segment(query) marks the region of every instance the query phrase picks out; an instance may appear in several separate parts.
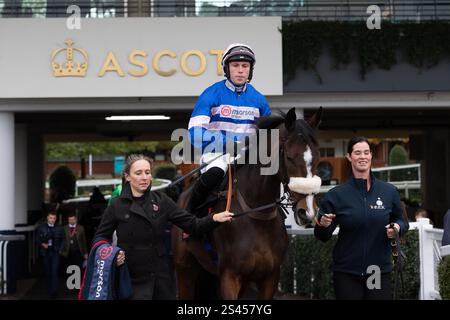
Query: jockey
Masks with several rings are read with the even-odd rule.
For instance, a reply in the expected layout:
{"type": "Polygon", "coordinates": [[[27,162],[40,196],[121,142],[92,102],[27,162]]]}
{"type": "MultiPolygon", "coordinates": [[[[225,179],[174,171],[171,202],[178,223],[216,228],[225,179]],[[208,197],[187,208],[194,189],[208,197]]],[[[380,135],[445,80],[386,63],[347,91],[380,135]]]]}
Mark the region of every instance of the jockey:
{"type": "Polygon", "coordinates": [[[189,210],[194,213],[194,209],[198,207],[206,198],[207,193],[220,183],[227,171],[230,155],[225,152],[227,141],[237,144],[242,144],[246,136],[256,133],[256,122],[259,117],[267,116],[272,113],[265,97],[260,93],[249,83],[253,75],[253,69],[256,61],[254,52],[248,45],[236,43],[231,45],[225,50],[222,60],[222,67],[226,80],[219,81],[206,89],[197,100],[189,122],[190,141],[193,146],[202,150],[202,155],[200,159],[200,164],[216,159],[202,169],[200,178],[195,185],[189,206],[189,210]]]}

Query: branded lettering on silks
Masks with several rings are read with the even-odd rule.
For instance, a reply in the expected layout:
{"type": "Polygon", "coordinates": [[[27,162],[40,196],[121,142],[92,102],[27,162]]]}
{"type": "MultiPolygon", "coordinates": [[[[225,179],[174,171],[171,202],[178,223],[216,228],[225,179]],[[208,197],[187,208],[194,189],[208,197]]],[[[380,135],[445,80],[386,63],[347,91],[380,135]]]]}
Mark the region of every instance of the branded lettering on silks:
{"type": "Polygon", "coordinates": [[[116,254],[120,251],[120,248],[111,246],[110,244],[101,244],[96,251],[95,258],[94,271],[90,285],[89,294],[89,300],[108,300],[108,287],[107,285],[110,278],[111,278],[112,266],[114,262],[116,254]]]}
{"type": "Polygon", "coordinates": [[[116,264],[116,258],[121,248],[110,244],[105,240],[101,240],[95,242],[89,256],[87,266],[79,296],[79,300],[100,300],[127,299],[132,295],[131,280],[126,263],[119,267],[116,264]]]}
{"type": "Polygon", "coordinates": [[[227,138],[236,141],[242,140],[244,136],[250,135],[256,132],[256,120],[261,117],[268,116],[271,112],[269,106],[265,97],[260,93],[250,84],[246,83],[242,89],[242,92],[238,93],[232,83],[228,80],[224,80],[214,84],[206,89],[199,98],[194,108],[189,124],[190,141],[194,147],[204,150],[208,145],[213,143],[215,146],[215,152],[222,152],[226,145],[227,138]]]}

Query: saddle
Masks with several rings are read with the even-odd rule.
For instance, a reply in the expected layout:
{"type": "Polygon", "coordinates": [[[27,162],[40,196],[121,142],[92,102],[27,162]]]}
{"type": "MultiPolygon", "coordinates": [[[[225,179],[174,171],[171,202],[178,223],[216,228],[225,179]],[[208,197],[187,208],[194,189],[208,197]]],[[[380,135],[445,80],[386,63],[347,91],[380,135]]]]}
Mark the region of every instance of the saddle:
{"type": "MultiPolygon", "coordinates": [[[[213,190],[211,190],[205,198],[204,201],[195,208],[192,213],[196,215],[199,218],[212,214],[212,208],[221,200],[226,200],[227,195],[228,177],[228,171],[219,184],[215,186],[213,190]]],[[[208,234],[201,238],[196,238],[183,232],[183,240],[191,239],[192,240],[197,240],[205,243],[205,247],[208,252],[213,252],[211,244],[208,234]]]]}

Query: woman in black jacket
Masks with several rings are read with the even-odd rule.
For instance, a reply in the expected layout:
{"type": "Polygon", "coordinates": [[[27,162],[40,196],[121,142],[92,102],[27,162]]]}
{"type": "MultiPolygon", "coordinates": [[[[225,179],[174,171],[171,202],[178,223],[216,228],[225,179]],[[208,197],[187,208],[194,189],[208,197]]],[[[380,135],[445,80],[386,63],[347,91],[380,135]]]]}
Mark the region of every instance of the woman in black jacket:
{"type": "Polygon", "coordinates": [[[166,226],[169,221],[191,234],[201,234],[210,231],[221,222],[231,221],[233,214],[227,211],[204,217],[200,219],[185,210],[180,208],[165,194],[157,191],[151,191],[151,160],[142,154],[133,154],[128,156],[124,168],[124,174],[126,181],[120,195],[112,200],[111,204],[105,211],[95,237],[96,239],[103,238],[111,242],[113,231],[117,232],[118,245],[123,251],[118,255],[117,264],[122,265],[126,261],[131,275],[133,294],[132,299],[157,299],[161,300],[175,299],[175,286],[174,275],[170,267],[164,240],[166,226]]]}

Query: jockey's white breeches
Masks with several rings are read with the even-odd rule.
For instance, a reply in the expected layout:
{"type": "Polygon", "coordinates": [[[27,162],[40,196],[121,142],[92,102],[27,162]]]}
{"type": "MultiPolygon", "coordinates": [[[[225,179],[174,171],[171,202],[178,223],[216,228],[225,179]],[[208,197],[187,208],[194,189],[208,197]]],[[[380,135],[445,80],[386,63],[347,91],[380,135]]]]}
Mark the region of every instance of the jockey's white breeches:
{"type": "Polygon", "coordinates": [[[228,169],[228,163],[233,160],[229,153],[226,154],[220,153],[205,153],[201,156],[200,161],[200,165],[201,165],[217,157],[219,157],[218,158],[210,163],[200,171],[202,174],[214,167],[217,167],[221,169],[226,173],[228,169]],[[221,158],[218,156],[222,154],[221,158]]]}

